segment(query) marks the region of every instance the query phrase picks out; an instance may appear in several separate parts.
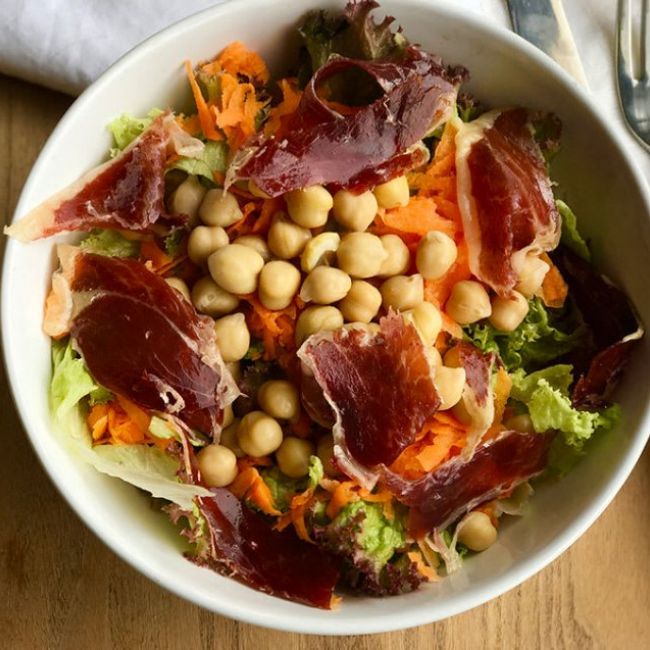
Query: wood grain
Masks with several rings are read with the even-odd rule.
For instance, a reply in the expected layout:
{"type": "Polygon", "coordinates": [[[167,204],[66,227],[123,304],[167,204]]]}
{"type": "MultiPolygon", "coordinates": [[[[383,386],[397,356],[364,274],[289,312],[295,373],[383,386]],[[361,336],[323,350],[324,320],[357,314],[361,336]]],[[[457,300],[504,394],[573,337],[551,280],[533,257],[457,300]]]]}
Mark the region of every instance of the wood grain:
{"type": "MultiPolygon", "coordinates": [[[[646,452],[616,500],[586,535],[558,560],[518,588],[482,607],[439,623],[391,634],[346,638],[303,636],[270,631],[225,619],[183,601],[160,588],[122,562],[85,528],[54,488],[37,461],[16,414],[6,384],[4,369],[0,369],[0,426],[1,438],[0,475],[0,648],[17,649],[199,648],[203,649],[372,650],[511,648],[542,649],[645,648],[650,637],[650,514],[650,453],[646,452]]],[[[9,220],[25,179],[48,134],[71,102],[67,97],[0,76],[0,215],[9,220]]]]}

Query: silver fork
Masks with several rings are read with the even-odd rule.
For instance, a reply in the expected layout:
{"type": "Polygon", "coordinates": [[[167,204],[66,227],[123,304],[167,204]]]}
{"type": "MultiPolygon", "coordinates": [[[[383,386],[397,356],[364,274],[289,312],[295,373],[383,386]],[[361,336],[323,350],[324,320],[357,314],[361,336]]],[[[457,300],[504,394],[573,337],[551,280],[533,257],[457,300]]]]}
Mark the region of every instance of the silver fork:
{"type": "Polygon", "coordinates": [[[649,0],[618,0],[617,25],[617,44],[616,61],[619,99],[629,128],[645,148],[650,152],[650,40],[648,32],[650,5],[649,0]],[[640,11],[640,27],[637,41],[634,36],[633,7],[640,11]],[[637,62],[636,73],[634,68],[635,48],[637,62]]]}

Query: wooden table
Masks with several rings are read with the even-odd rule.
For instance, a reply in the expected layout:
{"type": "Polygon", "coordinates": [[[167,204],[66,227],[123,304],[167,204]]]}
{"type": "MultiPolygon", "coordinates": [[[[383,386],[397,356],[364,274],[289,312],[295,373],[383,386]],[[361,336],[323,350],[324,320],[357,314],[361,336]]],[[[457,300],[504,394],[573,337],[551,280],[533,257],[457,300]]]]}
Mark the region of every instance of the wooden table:
{"type": "MultiPolygon", "coordinates": [[[[443,622],[401,632],[353,638],[311,637],[270,631],[220,617],[171,595],[126,565],[89,532],[56,491],[36,459],[15,412],[2,367],[0,381],[0,647],[13,650],[49,648],[91,649],[170,648],[247,648],[297,650],[336,648],[362,650],[453,648],[605,649],[649,647],[650,627],[650,452],[646,452],[620,494],[591,530],[562,557],[520,587],[486,605],[443,622]]],[[[16,80],[0,77],[0,215],[9,220],[23,183],[48,134],[71,103],[70,98],[16,80]]]]}

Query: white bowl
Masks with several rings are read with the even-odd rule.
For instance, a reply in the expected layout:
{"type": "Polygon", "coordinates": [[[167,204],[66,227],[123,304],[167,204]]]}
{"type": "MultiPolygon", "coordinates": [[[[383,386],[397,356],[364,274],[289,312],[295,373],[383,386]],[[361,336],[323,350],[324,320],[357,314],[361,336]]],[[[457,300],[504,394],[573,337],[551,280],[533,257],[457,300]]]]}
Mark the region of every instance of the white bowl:
{"type": "MultiPolygon", "coordinates": [[[[584,461],[562,482],[544,484],[533,498],[530,515],[505,522],[497,545],[466,562],[463,572],[412,594],[385,599],[346,598],[339,611],[322,611],[268,596],[187,562],[181,555],[178,536],[166,519],[150,507],[147,497],[123,483],[100,474],[69,456],[51,432],[46,395],[50,372],[49,341],[41,331],[43,305],[53,265],[53,239],[28,245],[10,241],[6,250],[2,296],[2,327],[6,364],[17,407],[37,453],[56,486],[89,527],[125,560],[167,589],[215,612],[251,623],[291,631],[324,634],[353,634],[385,631],[428,623],[473,608],[516,586],[551,562],[587,529],[618,492],[638,458],[649,434],[648,420],[650,347],[647,338],[637,348],[618,393],[625,414],[619,430],[601,439],[584,461]]],[[[552,168],[562,194],[578,213],[584,234],[592,238],[596,262],[630,295],[645,322],[650,324],[650,300],[645,271],[650,257],[650,202],[644,182],[620,142],[585,95],[567,75],[541,53],[516,36],[456,7],[427,0],[392,0],[383,6],[404,28],[410,39],[443,56],[448,63],[463,63],[473,74],[468,88],[480,99],[491,106],[523,105],[555,111],[564,123],[563,150],[552,168]]],[[[284,45],[304,12],[312,7],[339,8],[344,3],[328,0],[285,2],[278,0],[252,0],[224,4],[182,21],[140,45],[112,67],[75,102],[50,137],[28,179],[16,210],[16,218],[104,158],[110,142],[105,125],[122,111],[142,115],[154,106],[183,106],[190,97],[181,64],[186,57],[194,61],[211,57],[231,40],[240,39],[264,55],[275,69],[281,70],[284,45]]]]}

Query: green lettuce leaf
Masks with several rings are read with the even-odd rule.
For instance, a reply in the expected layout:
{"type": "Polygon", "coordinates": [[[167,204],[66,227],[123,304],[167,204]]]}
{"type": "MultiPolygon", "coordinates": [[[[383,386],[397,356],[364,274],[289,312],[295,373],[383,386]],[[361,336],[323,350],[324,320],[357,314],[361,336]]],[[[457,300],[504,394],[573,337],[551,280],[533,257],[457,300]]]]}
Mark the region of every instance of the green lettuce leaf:
{"type": "Polygon", "coordinates": [[[147,117],[137,118],[127,113],[125,113],[114,120],[107,126],[112,135],[117,152],[125,148],[147,128],[150,126],[154,119],[165,111],[155,108],[148,112],[147,117]]]}
{"type": "Polygon", "coordinates": [[[206,179],[214,185],[214,172],[225,172],[227,165],[228,146],[223,142],[213,142],[211,141],[206,143],[202,154],[198,157],[180,157],[169,169],[175,169],[180,170],[192,175],[200,176],[206,179]]]}
{"type": "Polygon", "coordinates": [[[288,511],[291,500],[293,497],[303,491],[304,487],[304,480],[298,479],[293,479],[283,474],[276,465],[272,468],[261,470],[260,475],[269,488],[272,496],[275,507],[282,512],[288,511]]]}
{"type": "Polygon", "coordinates": [[[312,455],[309,460],[308,480],[307,487],[308,489],[315,490],[322,479],[324,475],[324,470],[322,462],[318,456],[312,455]]]}
{"type": "Polygon", "coordinates": [[[579,410],[573,407],[568,390],[572,382],[572,367],[567,365],[557,365],[526,375],[522,369],[511,374],[512,382],[511,398],[522,402],[526,405],[534,427],[537,432],[556,430],[562,432],[563,442],[578,451],[582,450],[585,443],[598,430],[604,431],[613,428],[620,419],[620,409],[617,404],[597,412],[579,410]]]}
{"type": "Polygon", "coordinates": [[[65,341],[52,341],[52,376],[49,393],[50,406],[55,418],[61,418],[73,409],[83,399],[88,397],[94,402],[101,402],[111,398],[112,394],[104,388],[99,386],[88,372],[84,362],[73,350],[71,340],[65,341]]]}
{"type": "Polygon", "coordinates": [[[588,337],[587,329],[576,310],[570,306],[560,310],[548,311],[538,297],[529,302],[529,312],[519,327],[512,332],[502,332],[492,327],[489,323],[468,325],[464,329],[465,335],[471,342],[485,352],[497,352],[508,369],[522,368],[529,370],[548,364],[584,344],[588,337]]]}
{"type": "Polygon", "coordinates": [[[117,231],[108,229],[94,229],[84,239],[80,244],[81,249],[93,253],[115,257],[138,257],[140,249],[140,242],[129,240],[124,237],[117,231]]]}
{"type": "Polygon", "coordinates": [[[577,217],[568,205],[560,200],[556,200],[556,206],[562,219],[561,242],[584,260],[590,261],[591,257],[590,251],[586,242],[579,233],[577,225],[577,217]]]}
{"type": "Polygon", "coordinates": [[[174,230],[164,238],[164,245],[165,251],[170,257],[174,258],[179,254],[182,241],[187,231],[183,228],[179,228],[174,230]]]}
{"type": "Polygon", "coordinates": [[[87,426],[81,401],[87,397],[92,400],[110,393],[97,385],[87,370],[83,361],[73,350],[70,342],[54,341],[52,347],[53,369],[50,391],[50,406],[53,416],[54,430],[71,452],[101,472],[120,479],[147,491],[154,496],[172,501],[185,508],[191,508],[194,496],[210,496],[209,491],[202,487],[184,484],[178,479],[179,462],[159,448],[146,445],[103,445],[93,446],[90,433],[87,426]]]}

